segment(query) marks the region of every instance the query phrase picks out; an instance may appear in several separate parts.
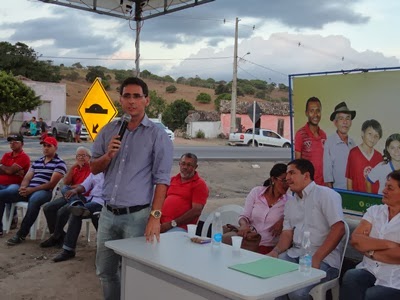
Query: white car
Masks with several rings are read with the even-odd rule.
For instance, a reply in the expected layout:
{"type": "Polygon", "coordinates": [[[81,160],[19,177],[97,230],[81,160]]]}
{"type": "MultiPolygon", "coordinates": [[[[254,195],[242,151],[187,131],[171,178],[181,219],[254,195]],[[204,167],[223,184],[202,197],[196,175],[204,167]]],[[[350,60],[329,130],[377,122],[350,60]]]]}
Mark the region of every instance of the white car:
{"type": "Polygon", "coordinates": [[[174,133],[173,131],[172,131],[166,126],[158,119],[154,118],[151,118],[149,119],[159,127],[165,130],[168,135],[173,142],[175,138],[174,133]]]}
{"type": "Polygon", "coordinates": [[[253,136],[252,129],[248,129],[245,133],[230,133],[229,138],[229,143],[232,145],[244,145],[253,146],[253,139],[254,137],[254,146],[258,147],[259,146],[268,146],[288,148],[291,147],[291,142],[287,139],[284,138],[277,133],[271,130],[267,129],[262,129],[256,128],[254,136],[253,136]]]}

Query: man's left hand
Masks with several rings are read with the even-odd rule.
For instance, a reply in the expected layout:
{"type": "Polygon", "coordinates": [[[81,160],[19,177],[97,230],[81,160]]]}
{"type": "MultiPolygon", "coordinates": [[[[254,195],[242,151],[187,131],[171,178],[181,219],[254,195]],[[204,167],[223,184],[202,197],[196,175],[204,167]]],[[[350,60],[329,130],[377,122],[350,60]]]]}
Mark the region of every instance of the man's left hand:
{"type": "Polygon", "coordinates": [[[151,216],[150,216],[147,223],[145,231],[146,242],[148,242],[152,243],[154,240],[154,235],[158,243],[160,240],[160,219],[157,219],[151,216]]]}

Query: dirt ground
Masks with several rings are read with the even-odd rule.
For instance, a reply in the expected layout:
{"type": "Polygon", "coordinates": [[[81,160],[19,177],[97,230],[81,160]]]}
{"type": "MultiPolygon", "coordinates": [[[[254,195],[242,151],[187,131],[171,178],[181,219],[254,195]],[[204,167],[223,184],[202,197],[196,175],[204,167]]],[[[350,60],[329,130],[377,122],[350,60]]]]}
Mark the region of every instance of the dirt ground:
{"type": "MultiPolygon", "coordinates": [[[[98,279],[95,274],[95,257],[96,249],[94,228],[91,224],[91,241],[87,243],[85,233],[86,228],[84,225],[78,242],[76,258],[55,264],[51,259],[61,250],[56,248],[44,249],[39,247],[40,240],[27,240],[20,245],[12,247],[7,246],[5,241],[17,231],[13,229],[0,240],[0,299],[5,300],[30,299],[35,300],[44,299],[102,299],[101,287],[98,279]]],[[[199,161],[198,173],[207,181],[210,189],[210,196],[203,212],[205,215],[219,206],[227,204],[243,204],[246,195],[252,187],[263,183],[273,163],[269,162],[217,162],[199,161]]],[[[177,138],[174,145],[222,145],[227,142],[223,140],[186,140],[177,138]]],[[[40,238],[45,219],[41,213],[41,223],[38,237],[40,238]]],[[[178,167],[176,161],[171,174],[175,175],[178,171],[178,167]]]]}

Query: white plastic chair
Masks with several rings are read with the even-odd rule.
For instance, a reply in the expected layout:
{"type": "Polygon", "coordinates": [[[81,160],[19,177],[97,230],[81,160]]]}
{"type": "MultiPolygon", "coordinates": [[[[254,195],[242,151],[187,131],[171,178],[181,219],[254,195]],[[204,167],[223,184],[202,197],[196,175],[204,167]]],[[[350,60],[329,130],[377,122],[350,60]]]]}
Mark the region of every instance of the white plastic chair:
{"type": "MultiPolygon", "coordinates": [[[[27,210],[28,204],[28,202],[23,201],[19,201],[21,202],[12,203],[6,226],[6,233],[8,233],[10,229],[15,209],[20,208],[22,209],[22,219],[25,215],[27,210]]],[[[41,208],[38,216],[36,220],[30,229],[30,239],[35,241],[36,237],[37,229],[39,228],[42,209],[41,208]]],[[[61,181],[59,181],[53,190],[52,195],[51,201],[54,200],[58,193],[60,189],[60,185],[61,181]]]]}
{"type": "Polygon", "coordinates": [[[325,300],[327,291],[330,290],[332,291],[332,300],[339,300],[339,279],[341,272],[342,267],[344,260],[345,254],[347,247],[350,235],[350,230],[348,225],[344,220],[343,222],[345,226],[345,234],[342,239],[341,243],[343,247],[341,261],[339,271],[339,276],[336,278],[326,282],[319,284],[312,289],[309,293],[310,296],[312,296],[313,300],[325,300]]]}
{"type": "MultiPolygon", "coordinates": [[[[86,231],[87,241],[90,242],[90,228],[91,218],[87,219],[83,219],[82,221],[85,225],[86,223],[86,231]]],[[[41,240],[43,240],[45,236],[45,235],[48,231],[48,227],[47,223],[46,223],[43,228],[42,233],[41,240]]],[[[60,190],[59,185],[58,187],[57,185],[58,189],[57,191],[53,190],[53,195],[51,201],[55,200],[58,196],[58,194],[60,190]]]]}
{"type": "Polygon", "coordinates": [[[209,229],[209,227],[213,220],[215,212],[220,212],[221,214],[222,223],[223,225],[228,224],[237,224],[239,216],[239,215],[243,213],[243,207],[239,205],[233,204],[229,204],[231,205],[225,205],[218,208],[208,215],[208,216],[203,225],[201,235],[202,237],[206,237],[209,229]]]}

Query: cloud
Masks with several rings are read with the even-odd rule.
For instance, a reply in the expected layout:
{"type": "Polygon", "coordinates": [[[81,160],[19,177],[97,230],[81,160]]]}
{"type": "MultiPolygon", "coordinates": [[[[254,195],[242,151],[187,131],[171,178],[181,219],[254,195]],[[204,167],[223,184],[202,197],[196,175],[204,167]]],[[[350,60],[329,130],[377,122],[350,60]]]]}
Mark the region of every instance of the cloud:
{"type": "Polygon", "coordinates": [[[256,0],[251,1],[235,0],[218,0],[194,8],[153,19],[145,20],[142,37],[143,41],[161,41],[170,47],[184,42],[184,37],[194,36],[198,39],[203,38],[219,39],[233,37],[234,19],[238,16],[243,20],[239,25],[245,27],[245,23],[248,23],[247,30],[241,30],[241,38],[248,38],[253,35],[252,26],[258,28],[267,22],[276,21],[290,28],[299,29],[319,29],[330,23],[341,22],[351,24],[366,24],[370,18],[354,11],[354,5],[361,0],[352,1],[351,5],[349,1],[337,0],[328,1],[312,0],[293,1],[289,0],[274,1],[256,0]]]}
{"type": "MultiPolygon", "coordinates": [[[[328,36],[281,33],[275,33],[268,39],[257,37],[242,41],[239,46],[240,56],[249,51],[251,55],[246,55],[243,60],[239,60],[238,77],[248,79],[258,79],[270,81],[287,83],[289,74],[308,73],[351,69],[399,66],[399,60],[395,57],[386,57],[382,53],[370,51],[359,52],[352,48],[349,40],[343,36],[335,35],[328,36]]],[[[186,60],[171,68],[174,74],[169,75],[178,76],[193,77],[197,75],[203,78],[212,77],[217,80],[232,80],[233,69],[233,47],[227,47],[221,50],[209,47],[204,47],[195,55],[190,56],[190,59],[209,57],[223,57],[228,56],[232,58],[226,59],[202,61],[192,60],[186,60]]]]}
{"type": "Polygon", "coordinates": [[[118,35],[113,33],[120,30],[124,24],[112,22],[103,16],[90,14],[90,17],[84,17],[76,11],[65,11],[55,7],[53,16],[33,19],[23,21],[2,23],[2,30],[13,30],[13,33],[9,36],[8,41],[12,42],[39,43],[41,41],[46,44],[51,44],[51,47],[60,50],[68,50],[69,53],[78,53],[81,55],[87,54],[94,55],[112,55],[121,45],[118,39],[118,35]],[[103,23],[104,28],[99,29],[94,25],[97,23],[103,23]],[[113,32],[104,29],[107,25],[112,26],[113,32]]]}

